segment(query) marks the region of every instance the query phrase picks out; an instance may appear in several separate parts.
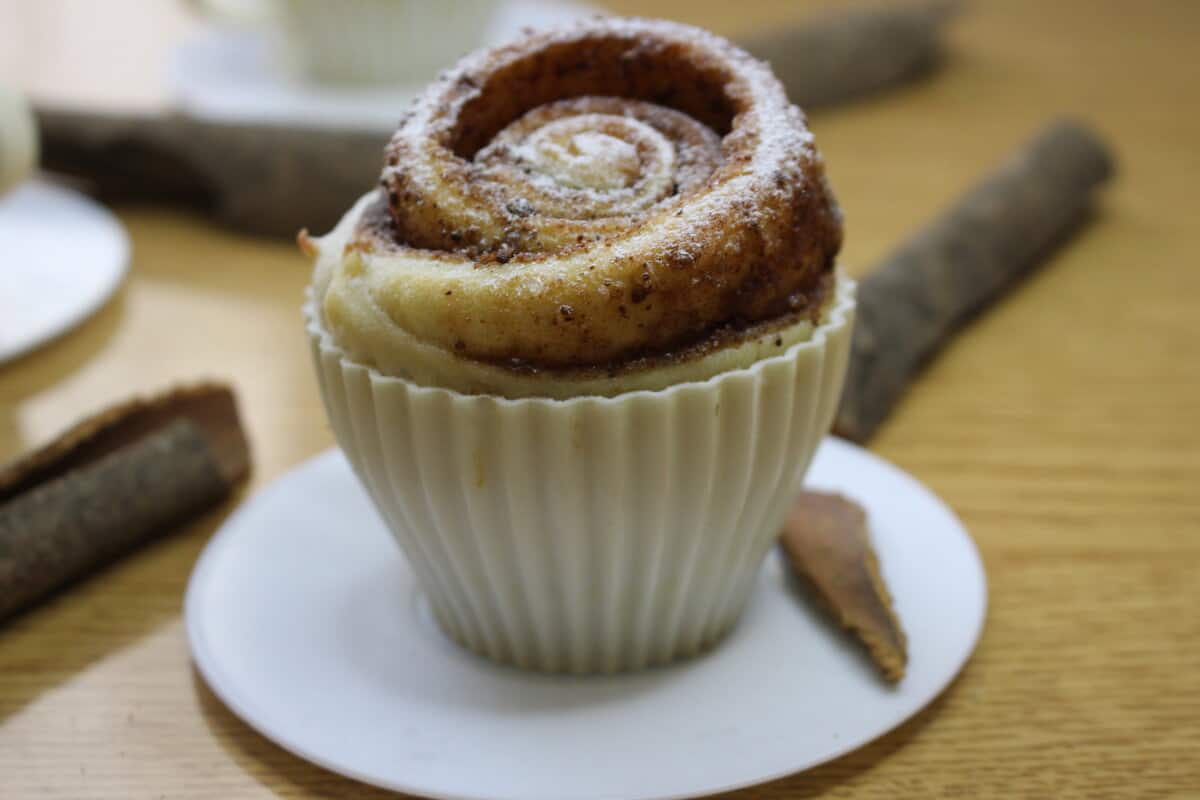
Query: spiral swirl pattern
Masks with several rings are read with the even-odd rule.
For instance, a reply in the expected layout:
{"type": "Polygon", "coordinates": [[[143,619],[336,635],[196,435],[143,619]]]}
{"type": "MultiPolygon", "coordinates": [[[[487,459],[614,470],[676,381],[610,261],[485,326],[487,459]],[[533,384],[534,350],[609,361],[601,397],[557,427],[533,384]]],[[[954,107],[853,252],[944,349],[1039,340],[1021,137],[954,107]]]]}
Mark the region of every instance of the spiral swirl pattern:
{"type": "Polygon", "coordinates": [[[389,338],[399,334],[462,358],[513,368],[546,370],[613,369],[635,361],[693,351],[705,341],[776,320],[817,317],[841,242],[841,218],[805,121],[766,66],[721,38],[688,26],[648,20],[598,19],[471,56],[443,76],[414,104],[387,148],[381,191],[364,198],[332,235],[320,243],[316,295],[326,326],[354,357],[387,369],[389,338]]]}

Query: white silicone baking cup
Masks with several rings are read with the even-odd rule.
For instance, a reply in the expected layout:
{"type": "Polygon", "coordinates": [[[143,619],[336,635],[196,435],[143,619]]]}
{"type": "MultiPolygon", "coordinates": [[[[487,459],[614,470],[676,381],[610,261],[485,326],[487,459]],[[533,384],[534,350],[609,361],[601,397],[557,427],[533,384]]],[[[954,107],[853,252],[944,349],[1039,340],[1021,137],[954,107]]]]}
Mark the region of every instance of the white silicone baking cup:
{"type": "Polygon", "coordinates": [[[544,671],[586,673],[638,669],[697,654],[715,644],[739,619],[760,565],[778,535],[797,480],[832,423],[845,372],[854,313],[854,283],[841,277],[831,310],[809,340],[745,368],[661,390],[563,400],[466,395],[387,376],[345,358],[307,305],[305,312],[323,398],[338,441],[409,560],[441,629],[462,645],[493,660],[544,671]]]}

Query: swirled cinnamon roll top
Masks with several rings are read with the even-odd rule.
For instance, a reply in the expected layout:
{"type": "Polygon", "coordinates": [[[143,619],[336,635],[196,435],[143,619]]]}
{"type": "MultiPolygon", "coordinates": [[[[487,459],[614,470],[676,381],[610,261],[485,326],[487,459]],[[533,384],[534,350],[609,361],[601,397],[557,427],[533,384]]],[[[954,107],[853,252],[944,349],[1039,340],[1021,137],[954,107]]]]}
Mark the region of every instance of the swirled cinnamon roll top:
{"type": "Polygon", "coordinates": [[[314,243],[319,253],[315,290],[324,325],[350,356],[394,372],[396,342],[415,342],[476,362],[538,370],[615,369],[664,355],[696,352],[736,330],[818,316],[841,242],[841,217],[804,118],[765,65],[714,34],[678,24],[636,19],[599,18],[467,57],[419,97],[388,145],[380,189],[360,202],[331,236],[314,243]]]}

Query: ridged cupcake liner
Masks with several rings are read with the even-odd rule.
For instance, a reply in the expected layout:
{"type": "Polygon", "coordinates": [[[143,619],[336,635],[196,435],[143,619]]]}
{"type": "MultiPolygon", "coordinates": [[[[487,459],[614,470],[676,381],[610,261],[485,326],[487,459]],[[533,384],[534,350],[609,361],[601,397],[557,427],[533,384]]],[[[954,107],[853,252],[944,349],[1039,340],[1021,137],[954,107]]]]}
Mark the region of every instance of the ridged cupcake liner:
{"type": "Polygon", "coordinates": [[[308,329],[325,405],[339,443],[407,557],[442,629],[462,646],[494,660],[543,671],[585,673],[639,669],[694,655],[714,645],[737,622],[762,561],[777,537],[796,483],[832,422],[846,367],[854,310],[853,283],[842,278],[827,319],[808,340],[745,368],[659,391],[559,400],[465,395],[382,375],[344,357],[307,306],[308,329]]]}

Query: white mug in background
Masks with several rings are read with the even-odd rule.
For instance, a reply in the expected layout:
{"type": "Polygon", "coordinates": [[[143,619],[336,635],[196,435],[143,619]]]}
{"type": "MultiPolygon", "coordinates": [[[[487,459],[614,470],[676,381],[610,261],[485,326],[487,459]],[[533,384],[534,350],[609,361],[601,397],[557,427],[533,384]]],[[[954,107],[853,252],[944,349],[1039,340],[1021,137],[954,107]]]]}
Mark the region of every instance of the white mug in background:
{"type": "Polygon", "coordinates": [[[31,109],[22,94],[13,89],[0,85],[0,195],[21,183],[32,173],[37,162],[38,146],[36,127],[31,109]]]}
{"type": "Polygon", "coordinates": [[[211,17],[243,27],[268,30],[279,34],[280,56],[284,65],[315,81],[346,84],[423,83],[433,78],[437,72],[481,44],[494,7],[492,0],[288,0],[189,0],[191,6],[211,17]]]}

